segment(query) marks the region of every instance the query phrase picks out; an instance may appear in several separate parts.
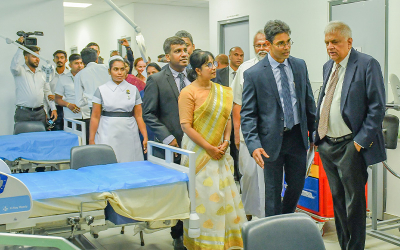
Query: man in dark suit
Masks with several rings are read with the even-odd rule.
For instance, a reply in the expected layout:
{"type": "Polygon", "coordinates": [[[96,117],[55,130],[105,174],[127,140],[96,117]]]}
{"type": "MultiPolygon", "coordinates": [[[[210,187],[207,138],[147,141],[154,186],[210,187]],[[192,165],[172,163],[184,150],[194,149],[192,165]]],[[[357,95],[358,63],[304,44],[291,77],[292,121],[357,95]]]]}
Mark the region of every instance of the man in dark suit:
{"type": "Polygon", "coordinates": [[[328,54],[331,59],[323,67],[323,86],[318,100],[317,119],[317,130],[315,142],[318,147],[322,162],[327,175],[333,199],[336,228],[340,245],[343,250],[364,249],[366,230],[366,211],[365,188],[368,176],[367,166],[386,160],[386,156],[382,131],[382,123],[385,113],[385,92],[383,79],[379,63],[371,56],[358,52],[352,48],[352,36],[350,27],[340,21],[333,21],[328,24],[325,30],[325,41],[328,54]]]}
{"type": "MultiPolygon", "coordinates": [[[[229,52],[229,66],[221,69],[217,69],[216,74],[216,78],[213,79],[213,81],[227,87],[231,87],[234,78],[235,78],[238,67],[243,63],[244,55],[243,50],[239,47],[232,47],[229,52]]],[[[234,174],[235,180],[240,181],[239,164],[239,150],[236,148],[234,138],[234,130],[232,129],[231,133],[230,142],[230,154],[234,161],[234,174]]],[[[231,126],[233,127],[233,121],[231,126]]]]}
{"type": "MultiPolygon", "coordinates": [[[[241,113],[241,125],[245,141],[249,151],[258,165],[264,169],[265,191],[265,216],[269,216],[294,212],[304,186],[306,171],[306,159],[308,144],[308,131],[311,135],[315,129],[315,104],[305,62],[301,59],[290,56],[290,51],[292,43],[290,36],[291,31],[287,24],[279,20],[267,22],[264,29],[267,44],[270,49],[270,53],[258,63],[244,72],[243,99],[241,113]],[[285,179],[287,186],[283,199],[281,199],[283,171],[285,171],[285,179]]],[[[312,137],[310,135],[309,141],[313,147],[312,137]]]]}
{"type": "MultiPolygon", "coordinates": [[[[163,46],[166,57],[169,63],[168,67],[158,73],[151,75],[147,80],[143,101],[143,117],[145,122],[155,134],[155,141],[177,147],[180,147],[183,134],[180,123],[178,105],[178,98],[180,91],[190,83],[187,77],[188,53],[185,41],[178,37],[174,36],[166,39],[163,46]]],[[[174,240],[174,249],[184,249],[182,236],[183,234],[183,224],[180,220],[177,225],[171,228],[171,235],[174,240]]],[[[154,149],[154,155],[164,159],[164,150],[154,149]]],[[[180,163],[180,155],[174,158],[175,163],[180,163]]]]}
{"type": "Polygon", "coordinates": [[[234,47],[230,49],[229,54],[229,65],[230,66],[219,69],[217,69],[216,76],[214,80],[214,82],[218,83],[224,86],[231,87],[232,82],[236,74],[236,72],[238,68],[243,62],[244,57],[244,53],[242,49],[239,47],[234,47]]]}

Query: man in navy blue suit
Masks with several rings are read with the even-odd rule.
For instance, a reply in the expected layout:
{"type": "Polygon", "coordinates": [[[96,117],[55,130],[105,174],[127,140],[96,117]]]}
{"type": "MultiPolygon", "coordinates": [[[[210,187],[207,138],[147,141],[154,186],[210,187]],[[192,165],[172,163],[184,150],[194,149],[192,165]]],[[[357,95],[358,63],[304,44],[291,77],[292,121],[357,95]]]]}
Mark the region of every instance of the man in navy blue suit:
{"type": "Polygon", "coordinates": [[[265,193],[265,217],[285,213],[290,213],[294,212],[304,186],[306,171],[306,160],[308,141],[313,145],[312,136],[308,137],[308,132],[312,135],[315,129],[315,103],[304,60],[290,56],[290,50],[293,43],[290,37],[290,27],[285,23],[278,20],[268,22],[265,26],[264,31],[270,52],[266,57],[257,64],[244,72],[243,99],[241,113],[241,125],[245,141],[250,153],[258,165],[264,169],[265,193]],[[283,172],[285,170],[285,179],[287,186],[283,200],[281,199],[283,172]]]}
{"type": "Polygon", "coordinates": [[[344,250],[364,250],[366,230],[366,211],[365,188],[368,177],[367,166],[386,160],[386,156],[382,131],[382,123],[385,113],[385,92],[383,79],[380,66],[377,60],[368,55],[358,52],[352,48],[352,32],[348,25],[338,21],[331,21],[325,29],[325,41],[328,54],[331,58],[323,67],[323,86],[318,100],[317,119],[317,130],[315,142],[318,147],[322,162],[327,175],[333,198],[335,221],[340,246],[344,250]]]}

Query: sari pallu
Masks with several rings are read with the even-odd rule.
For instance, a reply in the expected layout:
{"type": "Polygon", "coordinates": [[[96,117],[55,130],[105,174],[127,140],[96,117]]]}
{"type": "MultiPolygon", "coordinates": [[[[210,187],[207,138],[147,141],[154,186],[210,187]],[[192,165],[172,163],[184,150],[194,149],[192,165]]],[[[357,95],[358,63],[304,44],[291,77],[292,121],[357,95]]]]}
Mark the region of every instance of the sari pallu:
{"type": "MultiPolygon", "coordinates": [[[[243,244],[241,234],[241,226],[246,220],[242,202],[233,177],[233,161],[228,152],[219,160],[214,160],[209,156],[205,150],[196,144],[185,134],[182,140],[182,148],[195,152],[196,158],[196,211],[200,218],[200,237],[193,239],[188,237],[188,227],[187,220],[184,224],[184,245],[190,250],[198,249],[209,250],[243,249],[243,244]]],[[[218,146],[223,140],[223,136],[228,120],[230,116],[233,103],[232,89],[213,83],[209,94],[205,102],[198,108],[194,112],[193,128],[208,142],[214,146],[218,146]]],[[[182,165],[188,166],[188,158],[182,155],[182,165]]]]}

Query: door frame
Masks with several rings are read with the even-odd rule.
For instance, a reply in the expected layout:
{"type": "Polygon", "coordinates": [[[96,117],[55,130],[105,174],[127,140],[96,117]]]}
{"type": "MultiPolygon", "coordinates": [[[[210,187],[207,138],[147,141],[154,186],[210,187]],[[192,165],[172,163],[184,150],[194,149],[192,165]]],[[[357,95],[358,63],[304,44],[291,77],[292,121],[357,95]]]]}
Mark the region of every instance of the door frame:
{"type": "MultiPolygon", "coordinates": [[[[241,17],[224,20],[218,21],[218,28],[219,34],[218,38],[219,48],[219,54],[224,54],[225,49],[224,30],[225,25],[230,24],[236,23],[247,22],[249,23],[249,16],[247,15],[248,16],[243,16],[241,17]]],[[[249,25],[249,29],[250,31],[250,27],[249,25]]]]}

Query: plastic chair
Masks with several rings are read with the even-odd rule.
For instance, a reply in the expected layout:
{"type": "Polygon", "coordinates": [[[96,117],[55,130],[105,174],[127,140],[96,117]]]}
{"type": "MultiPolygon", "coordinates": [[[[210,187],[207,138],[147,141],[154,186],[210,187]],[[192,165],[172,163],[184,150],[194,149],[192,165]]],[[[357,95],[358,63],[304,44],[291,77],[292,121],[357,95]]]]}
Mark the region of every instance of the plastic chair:
{"type": "Polygon", "coordinates": [[[70,165],[71,169],[78,169],[82,167],[97,165],[103,165],[108,164],[117,163],[116,156],[111,146],[103,144],[97,144],[95,145],[90,145],[78,146],[71,148],[70,165]]]}
{"type": "Polygon", "coordinates": [[[45,132],[46,130],[46,129],[43,123],[38,121],[26,121],[22,122],[17,122],[14,127],[14,135],[16,135],[21,133],[34,132],[45,132]]]}
{"type": "Polygon", "coordinates": [[[285,214],[264,218],[254,221],[244,223],[242,230],[243,241],[245,250],[263,250],[267,249],[282,250],[325,250],[325,248],[320,231],[314,221],[307,215],[300,213],[293,213],[291,214],[285,214]]]}
{"type": "Polygon", "coordinates": [[[382,126],[383,128],[383,132],[385,144],[386,149],[396,149],[397,147],[398,138],[399,126],[399,119],[396,115],[386,114],[384,118],[382,126]]]}

